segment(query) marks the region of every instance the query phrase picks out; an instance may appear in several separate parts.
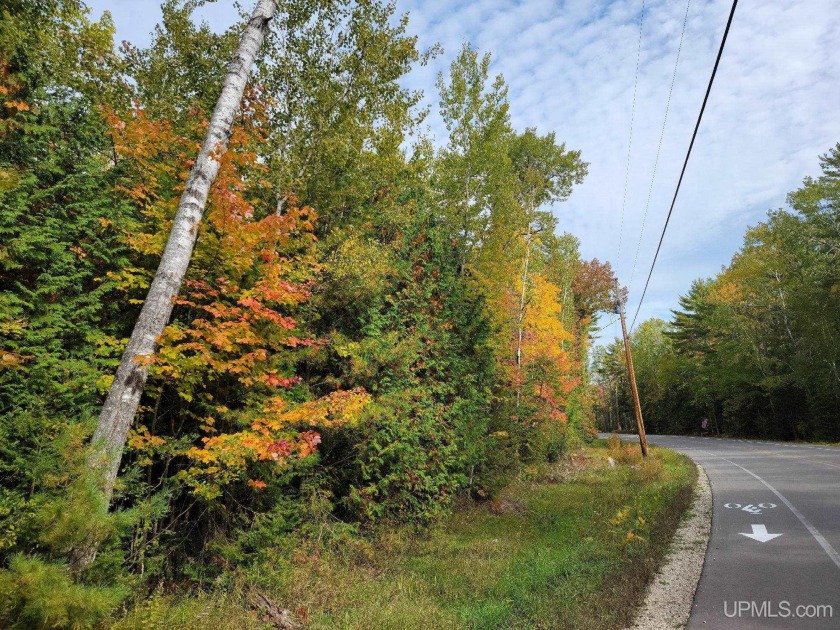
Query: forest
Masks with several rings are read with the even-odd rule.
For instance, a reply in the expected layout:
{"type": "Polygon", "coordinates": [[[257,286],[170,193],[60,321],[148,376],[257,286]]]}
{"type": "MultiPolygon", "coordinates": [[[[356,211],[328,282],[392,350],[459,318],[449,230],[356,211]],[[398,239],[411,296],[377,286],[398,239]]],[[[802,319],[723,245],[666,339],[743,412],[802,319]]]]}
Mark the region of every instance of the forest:
{"type": "MultiPolygon", "coordinates": [[[[512,128],[504,77],[489,75],[490,56],[465,44],[438,84],[438,106],[449,137],[429,136],[420,94],[405,88],[403,78],[440,51],[419,49],[393,5],[375,0],[282,0],[259,51],[229,136],[229,147],[212,154],[218,166],[185,276],[155,350],[133,361],[147,375],[130,430],[118,446],[114,482],[103,482],[95,431],[118,365],[145,302],[247,17],[221,34],[191,20],[196,3],[167,0],[150,46],[116,45],[110,16],[92,16],[82,0],[15,0],[0,2],[0,625],[6,627],[89,627],[162,585],[213,585],[250,566],[269,547],[290,558],[316,540],[361,537],[384,524],[430,525],[451,511],[456,501],[487,501],[526,465],[555,460],[593,435],[600,392],[619,366],[613,348],[597,358],[601,384],[590,382],[591,338],[616,282],[609,264],[581,259],[577,238],[563,231],[561,204],[588,173],[584,156],[550,133],[512,128]]],[[[840,154],[825,159],[825,175],[790,196],[794,213],[779,212],[749,233],[744,249],[717,280],[696,283],[673,325],[647,321],[633,336],[650,430],[685,432],[698,408],[713,414],[722,432],[793,437],[837,437],[839,310],[836,244],[840,154]]]]}
{"type": "MultiPolygon", "coordinates": [[[[708,421],[705,433],[782,440],[840,441],[840,237],[840,143],[819,158],[820,175],[805,178],[801,187],[787,195],[787,208],[769,211],[766,220],[747,230],[742,247],[718,276],[695,281],[668,322],[657,318],[644,321],[631,334],[631,346],[646,427],[652,433],[699,434],[705,417],[708,421]]],[[[601,427],[630,429],[632,417],[622,341],[598,348],[592,360],[600,390],[597,411],[601,427]]]]}

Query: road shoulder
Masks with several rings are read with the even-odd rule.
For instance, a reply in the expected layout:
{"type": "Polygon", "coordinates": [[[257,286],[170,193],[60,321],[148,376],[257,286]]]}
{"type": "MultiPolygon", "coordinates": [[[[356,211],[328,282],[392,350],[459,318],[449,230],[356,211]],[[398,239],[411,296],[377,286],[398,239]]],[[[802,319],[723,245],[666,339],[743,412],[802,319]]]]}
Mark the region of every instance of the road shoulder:
{"type": "Polygon", "coordinates": [[[664,564],[651,582],[644,603],[637,614],[632,630],[661,630],[686,627],[688,621],[695,593],[701,574],[710,535],[712,512],[712,494],[709,479],[703,468],[698,465],[698,479],[691,509],[675,534],[664,564]]]}

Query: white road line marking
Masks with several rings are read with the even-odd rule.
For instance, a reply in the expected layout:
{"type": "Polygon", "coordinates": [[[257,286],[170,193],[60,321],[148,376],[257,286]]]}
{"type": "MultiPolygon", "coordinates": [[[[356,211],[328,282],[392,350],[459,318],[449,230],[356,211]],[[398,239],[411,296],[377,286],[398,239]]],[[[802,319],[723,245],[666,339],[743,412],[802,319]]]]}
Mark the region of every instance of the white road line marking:
{"type": "Polygon", "coordinates": [[[769,483],[751,471],[726,458],[710,453],[713,457],[721,459],[733,465],[747,473],[763,484],[781,500],[799,520],[811,534],[839,569],[840,567],[840,555],[807,518],[785,497],[769,483]]]}

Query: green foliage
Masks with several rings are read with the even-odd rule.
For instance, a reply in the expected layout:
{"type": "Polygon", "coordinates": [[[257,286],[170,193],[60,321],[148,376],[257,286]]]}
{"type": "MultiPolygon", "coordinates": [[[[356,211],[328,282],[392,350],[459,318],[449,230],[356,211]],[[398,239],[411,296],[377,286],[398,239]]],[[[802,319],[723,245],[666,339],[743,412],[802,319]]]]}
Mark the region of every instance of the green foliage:
{"type": "MultiPolygon", "coordinates": [[[[587,165],[552,134],[512,130],[503,77],[488,82],[489,57],[465,46],[441,87],[441,111],[450,136],[440,152],[420,132],[420,95],[403,87],[405,74],[438,51],[421,52],[392,4],[381,2],[284,0],[239,113],[211,195],[185,283],[150,366],[149,380],[126,447],[110,511],[89,473],[86,445],[116,364],[138,314],[241,25],[219,34],[193,22],[193,0],[168,0],[148,48],[125,45],[115,54],[109,16],[93,22],[81,0],[21,1],[3,4],[0,39],[0,589],[5,596],[0,621],[26,627],[90,627],[102,622],[130,590],[141,599],[153,583],[238,588],[242,580],[281,582],[303,551],[366,547],[361,538],[377,525],[407,523],[415,527],[444,519],[457,496],[491,498],[525,465],[557,460],[586,433],[591,416],[586,369],[589,330],[610,268],[581,263],[575,237],[555,234],[557,223],[547,206],[566,199],[585,174],[587,165]],[[84,571],[78,555],[93,542],[100,551],[84,571]],[[261,573],[267,553],[279,558],[274,577],[261,573]]],[[[164,625],[202,607],[170,605],[168,591],[136,614],[136,625],[164,625]]]]}
{"type": "Polygon", "coordinates": [[[129,614],[117,620],[112,627],[121,630],[203,630],[208,627],[217,630],[265,630],[266,624],[248,609],[241,594],[236,592],[204,591],[194,592],[188,597],[166,593],[163,588],[158,588],[148,598],[132,608],[129,614]]]}
{"type": "Polygon", "coordinates": [[[442,213],[446,218],[450,238],[458,240],[463,265],[475,263],[482,249],[490,249],[484,241],[491,234],[496,245],[494,254],[502,254],[500,244],[511,234],[523,229],[525,222],[521,216],[516,217],[515,173],[507,148],[513,133],[510,121],[506,86],[502,75],[496,76],[488,87],[490,54],[480,55],[466,43],[451,65],[448,80],[439,74],[440,112],[449,133],[449,143],[439,156],[434,183],[442,213]]]}
{"type": "Polygon", "coordinates": [[[106,513],[101,498],[98,485],[88,476],[76,473],[76,478],[64,487],[59,495],[49,501],[44,501],[35,515],[35,528],[40,533],[38,543],[47,548],[53,557],[65,557],[92,540],[101,543],[115,534],[115,517],[106,513]]]}
{"type": "MultiPolygon", "coordinates": [[[[840,291],[837,279],[840,271],[838,219],[840,211],[840,144],[820,159],[823,174],[817,178],[806,178],[802,187],[788,196],[790,210],[769,211],[767,220],[747,230],[742,248],[718,277],[693,283],[670,324],[656,320],[643,323],[633,334],[634,359],[644,413],[653,423],[648,429],[665,432],[698,432],[703,418],[709,419],[709,431],[778,439],[838,440],[840,432],[836,411],[840,398],[840,291]]],[[[599,368],[605,383],[614,382],[615,371],[605,359],[599,368]]],[[[618,355],[615,346],[603,357],[618,355]]],[[[626,399],[617,403],[626,409],[626,399]]]]}
{"type": "MultiPolygon", "coordinates": [[[[487,345],[490,332],[481,297],[469,281],[458,273],[458,252],[435,223],[420,217],[393,242],[386,244],[395,263],[380,291],[370,296],[355,317],[334,333],[336,360],[324,357],[333,365],[346,367],[330,378],[372,392],[375,400],[365,417],[338,450],[332,449],[329,436],[323,449],[339,461],[348,455],[344,449],[351,448],[353,465],[340,473],[340,486],[349,488],[347,505],[367,519],[404,518],[425,520],[439,516],[460,488],[479,483],[474,470],[484,459],[488,441],[489,397],[494,370],[487,345]]],[[[346,283],[342,292],[355,292],[355,283],[346,283]]],[[[363,275],[366,267],[355,265],[363,275]]],[[[342,319],[325,318],[333,323],[342,319]]]]}
{"type": "Polygon", "coordinates": [[[396,16],[394,3],[341,0],[330,2],[307,0],[281,0],[277,17],[264,48],[264,61],[258,66],[256,83],[278,99],[270,108],[266,154],[276,207],[282,210],[290,197],[316,208],[324,219],[318,227],[320,236],[332,228],[357,221],[362,207],[396,188],[406,165],[402,145],[425,116],[416,107],[422,95],[402,86],[400,80],[417,63],[424,64],[435,50],[422,54],[416,48],[417,38],[406,34],[407,16],[396,16]]]}
{"type": "Polygon", "coordinates": [[[234,51],[238,40],[238,25],[233,26],[221,35],[215,34],[206,23],[195,26],[191,16],[195,3],[181,0],[164,0],[161,5],[162,21],[155,27],[149,47],[144,49],[129,45],[123,47],[124,70],[133,80],[131,97],[143,103],[149,116],[178,123],[185,124],[196,109],[206,112],[212,111],[221,88],[227,63],[234,51]]]}
{"type": "Polygon", "coordinates": [[[0,570],[0,622],[5,628],[14,629],[65,628],[74,630],[95,627],[111,614],[128,593],[120,587],[89,586],[74,582],[67,566],[18,555],[11,558],[8,569],[0,570]]]}
{"type": "Polygon", "coordinates": [[[528,480],[513,483],[494,501],[464,507],[420,537],[409,528],[391,527],[373,540],[370,551],[353,554],[326,552],[295,564],[287,581],[273,586],[272,593],[314,628],[427,628],[431,617],[437,626],[456,628],[623,628],[631,622],[632,610],[626,603],[640,597],[645,585],[654,573],[690,501],[697,468],[686,458],[671,452],[654,450],[652,466],[643,469],[633,461],[610,468],[606,460],[608,453],[602,444],[574,455],[579,463],[570,473],[567,460],[557,466],[544,466],[528,480]]]}
{"type": "MultiPolygon", "coordinates": [[[[0,171],[13,174],[0,189],[0,485],[0,557],[4,566],[15,556],[37,552],[50,559],[63,559],[87,539],[108,540],[103,560],[119,538],[112,518],[104,514],[96,485],[84,478],[84,445],[101,402],[101,384],[113,367],[118,337],[122,337],[133,312],[116,298],[115,282],[108,276],[129,262],[121,231],[132,228],[134,211],[115,197],[113,189],[119,168],[115,165],[98,104],[112,94],[115,64],[110,21],[89,22],[82,2],[57,2],[5,4],[0,37],[0,91],[7,100],[0,116],[0,171]]],[[[83,618],[98,616],[95,605],[88,616],[82,603],[63,603],[59,594],[54,604],[44,603],[45,615],[57,615],[57,625],[73,625],[74,609],[83,618]]],[[[38,575],[32,597],[53,583],[58,592],[65,588],[57,570],[26,564],[38,575]]],[[[83,598],[83,592],[67,587],[67,598],[83,598]]],[[[106,571],[110,580],[118,573],[106,571]]]]}
{"type": "Polygon", "coordinates": [[[380,398],[379,409],[374,408],[365,423],[365,431],[359,436],[358,451],[359,480],[350,492],[349,503],[367,520],[406,518],[429,520],[440,516],[448,506],[454,493],[467,481],[461,473],[455,432],[441,418],[443,409],[424,397],[423,392],[411,390],[380,398]]]}

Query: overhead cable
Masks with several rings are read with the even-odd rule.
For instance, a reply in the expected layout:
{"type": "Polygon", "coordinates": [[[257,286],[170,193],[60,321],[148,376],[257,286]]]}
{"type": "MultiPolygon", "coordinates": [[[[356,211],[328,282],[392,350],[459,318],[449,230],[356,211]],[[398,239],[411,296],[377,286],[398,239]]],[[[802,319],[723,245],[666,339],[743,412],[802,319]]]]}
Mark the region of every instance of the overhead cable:
{"type": "Polygon", "coordinates": [[[674,88],[678,68],[684,39],[691,0],[687,0],[683,23],[670,86],[667,100],[655,159],[645,207],[644,211],[642,224],[633,263],[630,279],[628,285],[628,292],[631,290],[636,270],[650,205],[659,161],[674,88]]]}
{"type": "Polygon", "coordinates": [[[677,198],[680,188],[701,122],[725,46],[737,6],[738,0],[733,0],[732,6],[716,59],[708,84],[703,101],[686,155],[675,191],[649,272],[642,295],[634,315],[630,329],[634,326],[646,294],[652,275],[677,198]]]}

